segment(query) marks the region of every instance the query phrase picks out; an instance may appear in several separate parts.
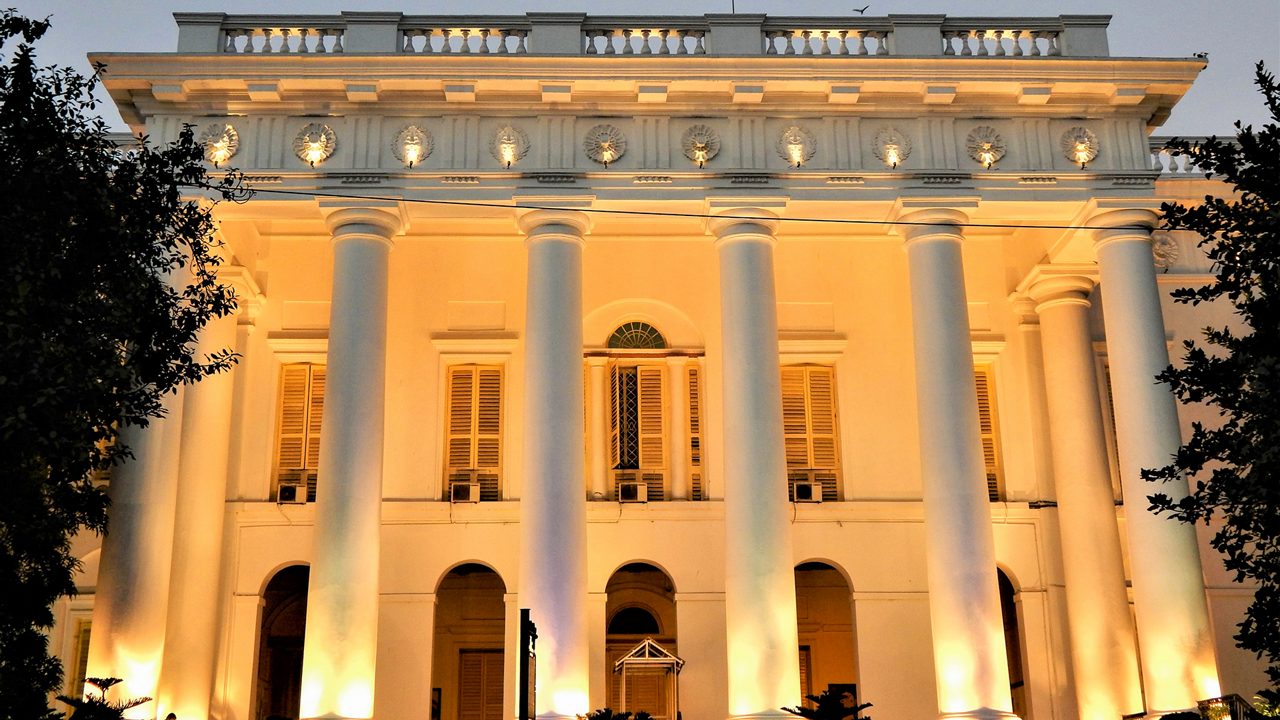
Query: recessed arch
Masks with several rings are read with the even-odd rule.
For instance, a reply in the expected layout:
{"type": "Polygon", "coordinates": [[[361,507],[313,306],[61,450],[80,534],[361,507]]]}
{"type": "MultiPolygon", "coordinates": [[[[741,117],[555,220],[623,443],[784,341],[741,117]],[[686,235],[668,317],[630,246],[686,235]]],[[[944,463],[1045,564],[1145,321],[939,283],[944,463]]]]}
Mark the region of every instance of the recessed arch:
{"type": "Polygon", "coordinates": [[[441,586],[451,574],[468,574],[476,572],[489,572],[494,574],[501,583],[505,593],[508,587],[506,580],[494,566],[487,562],[474,559],[468,559],[456,562],[445,568],[438,577],[434,586],[437,594],[440,590],[441,586]]]}
{"type": "Polygon", "coordinates": [[[613,581],[620,571],[637,572],[643,571],[647,569],[662,573],[665,577],[672,594],[678,592],[673,575],[662,563],[647,559],[634,559],[619,563],[614,567],[607,577],[605,591],[608,591],[608,583],[613,581]]]}
{"type": "Polygon", "coordinates": [[[816,564],[825,566],[839,573],[844,580],[851,593],[855,590],[855,585],[850,574],[842,564],[825,557],[812,557],[796,563],[795,569],[800,570],[803,566],[816,564]]]}
{"type": "Polygon", "coordinates": [[[1021,614],[1020,590],[1014,574],[1002,567],[997,566],[997,582],[1004,639],[1009,676],[1009,681],[1014,713],[1023,718],[1029,718],[1029,707],[1023,649],[1026,647],[1021,614]]]}
{"type": "Polygon", "coordinates": [[[660,331],[650,323],[637,320],[633,320],[622,323],[611,333],[605,345],[610,349],[658,350],[667,348],[667,341],[660,331]]]}
{"type": "MultiPolygon", "coordinates": [[[[651,638],[671,652],[677,652],[678,636],[675,587],[670,574],[657,564],[647,560],[632,560],[617,566],[606,583],[605,674],[607,681],[606,706],[615,708],[622,707],[620,676],[613,672],[614,663],[646,638],[651,638]]],[[[646,710],[659,716],[658,709],[667,707],[668,693],[674,689],[652,677],[641,681],[628,680],[625,706],[629,711],[646,710]]]]}
{"type": "Polygon", "coordinates": [[[838,695],[846,692],[857,697],[859,677],[855,614],[852,585],[845,570],[838,563],[825,559],[810,559],[795,565],[796,617],[801,669],[801,689],[804,696],[829,690],[838,695]]]}
{"type": "Polygon", "coordinates": [[[255,671],[255,717],[287,716],[296,711],[301,699],[301,680],[310,569],[306,563],[291,562],[283,565],[269,575],[261,590],[262,608],[259,624],[257,663],[255,671]]]}
{"type": "Polygon", "coordinates": [[[270,585],[284,570],[293,567],[304,567],[309,569],[309,563],[302,560],[289,560],[278,563],[274,566],[263,576],[259,586],[257,594],[264,597],[270,585]]]}

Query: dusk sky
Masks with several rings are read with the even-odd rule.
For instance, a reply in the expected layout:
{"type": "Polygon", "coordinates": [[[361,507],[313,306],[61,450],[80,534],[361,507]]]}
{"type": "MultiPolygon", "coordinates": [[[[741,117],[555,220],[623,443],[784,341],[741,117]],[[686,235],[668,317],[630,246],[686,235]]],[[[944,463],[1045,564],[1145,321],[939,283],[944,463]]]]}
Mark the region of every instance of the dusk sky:
{"type": "MultiPolygon", "coordinates": [[[[866,15],[882,16],[891,13],[943,13],[962,16],[1054,16],[1060,14],[1113,14],[1109,35],[1112,56],[1149,57],[1187,57],[1198,52],[1209,52],[1210,64],[1158,134],[1206,135],[1231,133],[1234,119],[1259,125],[1266,120],[1265,109],[1252,83],[1254,63],[1263,59],[1274,72],[1280,72],[1280,0],[983,0],[881,0],[872,3],[866,15]]],[[[173,52],[176,46],[176,27],[170,14],[175,11],[220,11],[230,13],[327,14],[347,10],[396,10],[409,14],[516,14],[528,11],[575,11],[609,15],[634,14],[638,5],[630,0],[596,0],[590,3],[573,0],[475,0],[432,3],[388,0],[278,0],[274,2],[187,0],[17,0],[17,11],[35,17],[51,15],[55,26],[39,45],[41,63],[67,65],[87,70],[86,52],[173,52]]],[[[733,2],[735,11],[781,15],[853,15],[851,8],[869,1],[837,2],[829,0],[649,0],[642,5],[646,14],[697,14],[729,11],[733,2]]],[[[107,102],[102,111],[115,129],[125,129],[113,107],[107,102]]]]}

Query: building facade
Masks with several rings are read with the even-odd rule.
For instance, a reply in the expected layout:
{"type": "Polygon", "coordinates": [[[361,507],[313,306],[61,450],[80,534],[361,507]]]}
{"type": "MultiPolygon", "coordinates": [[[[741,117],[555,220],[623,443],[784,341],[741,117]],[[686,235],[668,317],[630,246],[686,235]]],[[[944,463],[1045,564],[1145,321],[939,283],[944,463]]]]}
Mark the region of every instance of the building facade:
{"type": "Polygon", "coordinates": [[[217,206],[224,278],[238,288],[239,313],[209,325],[199,351],[234,347],[240,364],[171,398],[168,418],[129,438],[138,460],[113,472],[111,533],[81,540],[83,594],[61,605],[55,637],[73,688],[86,676],[124,677],[122,696],[153,696],[138,718],[515,718],[519,609],[537,623],[537,714],[565,718],[602,706],[649,711],[660,720],[780,716],[809,692],[850,692],[884,718],[1152,718],[1225,693],[1253,694],[1263,675],[1230,639],[1249,592],[1231,584],[1194,529],[1148,514],[1139,469],[1164,464],[1194,415],[1151,379],[1169,362],[1168,348],[1227,313],[1170,304],[1168,290],[1203,281],[1209,268],[1190,237],[1153,232],[1159,204],[1220,190],[1149,138],[1204,67],[1201,60],[1112,57],[1103,16],[993,19],[914,15],[844,19],[731,15],[649,18],[546,13],[489,18],[346,13],[297,17],[179,14],[176,53],[104,54],[106,86],[132,129],[162,143],[193,123],[211,163],[243,169],[253,200],[217,206]]]}

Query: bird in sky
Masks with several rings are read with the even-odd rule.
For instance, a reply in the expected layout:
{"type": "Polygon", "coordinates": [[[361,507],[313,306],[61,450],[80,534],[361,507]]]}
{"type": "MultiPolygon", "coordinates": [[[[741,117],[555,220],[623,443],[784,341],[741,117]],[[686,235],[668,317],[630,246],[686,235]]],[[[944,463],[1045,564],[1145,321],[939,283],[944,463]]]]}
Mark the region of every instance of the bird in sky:
{"type": "Polygon", "coordinates": [[[852,10],[860,14],[864,14],[870,6],[869,4],[861,8],[853,8],[852,10]]]}

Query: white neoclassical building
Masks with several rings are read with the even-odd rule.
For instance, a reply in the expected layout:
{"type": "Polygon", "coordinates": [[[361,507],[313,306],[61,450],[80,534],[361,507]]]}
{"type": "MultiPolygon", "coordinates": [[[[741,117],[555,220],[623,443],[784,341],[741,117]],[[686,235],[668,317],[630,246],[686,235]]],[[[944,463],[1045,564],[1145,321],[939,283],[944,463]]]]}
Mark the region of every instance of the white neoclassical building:
{"type": "Polygon", "coordinates": [[[1149,137],[1203,69],[1202,60],[1113,57],[1105,15],[994,19],[920,15],[844,18],[760,16],[600,17],[567,13],[448,17],[359,12],[330,16],[179,14],[176,53],[101,54],[108,89],[132,129],[162,143],[193,123],[212,163],[243,169],[256,197],[217,208],[226,279],[239,289],[239,315],[209,325],[200,351],[233,346],[240,365],[171,399],[169,418],[130,438],[138,459],[113,473],[110,535],[80,540],[82,594],[61,604],[54,639],[73,693],[86,675],[124,677],[122,696],[155,696],[136,717],[512,720],[516,715],[518,613],[527,607],[537,627],[537,714],[554,719],[606,706],[677,720],[769,717],[828,687],[875,704],[875,718],[1113,719],[1155,716],[1263,685],[1259,666],[1230,640],[1249,591],[1231,584],[1194,529],[1149,515],[1139,469],[1164,464],[1193,415],[1153,380],[1175,344],[1228,313],[1171,304],[1168,290],[1204,281],[1208,267],[1191,238],[1152,232],[1160,203],[1220,191],[1149,137]]]}

